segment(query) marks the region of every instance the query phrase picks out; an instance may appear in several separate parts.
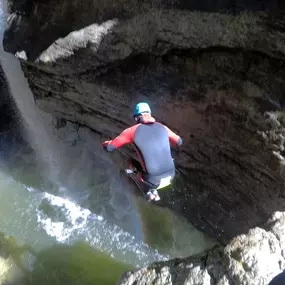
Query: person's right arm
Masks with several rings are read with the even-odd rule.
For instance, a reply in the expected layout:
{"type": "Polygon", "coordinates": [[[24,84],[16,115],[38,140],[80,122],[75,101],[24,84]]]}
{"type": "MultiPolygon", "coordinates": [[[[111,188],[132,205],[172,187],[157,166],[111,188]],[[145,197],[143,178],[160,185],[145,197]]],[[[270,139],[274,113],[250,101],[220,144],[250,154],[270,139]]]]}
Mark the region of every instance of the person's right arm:
{"type": "Polygon", "coordinates": [[[126,144],[132,143],[133,139],[134,133],[138,125],[135,125],[125,130],[118,136],[112,140],[106,141],[103,143],[102,144],[105,150],[109,151],[109,152],[121,147],[122,146],[126,144]]]}
{"type": "Polygon", "coordinates": [[[172,147],[179,146],[183,145],[182,144],[182,138],[176,134],[166,126],[164,126],[167,131],[169,140],[172,147]]]}

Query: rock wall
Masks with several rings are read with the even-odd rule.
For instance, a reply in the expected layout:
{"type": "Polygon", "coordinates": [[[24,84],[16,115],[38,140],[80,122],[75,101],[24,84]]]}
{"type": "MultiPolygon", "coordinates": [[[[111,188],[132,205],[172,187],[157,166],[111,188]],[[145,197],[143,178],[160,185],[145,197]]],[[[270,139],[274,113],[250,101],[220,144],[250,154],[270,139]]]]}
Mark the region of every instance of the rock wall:
{"type": "Polygon", "coordinates": [[[1,66],[0,67],[0,119],[0,136],[6,134],[12,130],[15,130],[17,126],[16,127],[17,124],[15,119],[18,115],[16,111],[15,105],[10,95],[9,88],[6,81],[4,76],[3,75],[4,73],[1,66]]]}
{"type": "MultiPolygon", "coordinates": [[[[29,1],[23,6],[9,16],[4,39],[4,49],[22,58],[22,68],[33,92],[38,106],[58,118],[72,121],[89,127],[106,138],[115,136],[123,129],[133,123],[131,119],[131,109],[138,100],[148,100],[152,105],[154,116],[180,134],[184,141],[182,148],[174,154],[177,167],[184,179],[183,187],[176,186],[177,191],[163,197],[161,204],[179,212],[200,229],[223,242],[227,242],[234,236],[245,233],[250,229],[265,222],[276,211],[284,211],[284,182],[281,166],[284,133],[282,109],[284,105],[284,34],[282,13],[270,12],[246,12],[237,14],[194,12],[176,9],[182,2],[152,5],[146,1],[138,3],[130,1],[127,5],[104,2],[106,6],[89,6],[87,1],[82,7],[76,2],[44,3],[40,1],[29,1]]],[[[11,1],[12,5],[11,12],[15,10],[15,3],[11,1]]]]}
{"type": "Polygon", "coordinates": [[[121,19],[127,19],[145,13],[153,8],[162,8],[171,9],[176,8],[190,11],[197,10],[208,12],[227,12],[236,13],[243,10],[250,11],[279,10],[283,5],[282,1],[278,0],[242,0],[238,1],[228,0],[205,0],[201,1],[197,0],[192,1],[182,0],[157,0],[153,1],[147,0],[122,0],[118,1],[108,0],[102,1],[87,0],[83,2],[78,0],[62,0],[58,1],[52,0],[45,1],[39,0],[5,0],[3,4],[6,4],[6,10],[11,15],[8,23],[9,27],[4,39],[4,46],[14,54],[22,48],[28,53],[30,59],[33,60],[37,58],[39,54],[57,39],[66,35],[71,32],[85,27],[95,22],[101,23],[107,20],[116,18],[121,19]]]}
{"type": "MultiPolygon", "coordinates": [[[[181,149],[173,152],[179,173],[175,192],[164,196],[160,204],[179,212],[198,228],[228,245],[216,247],[206,253],[189,258],[154,264],[136,271],[126,273],[117,284],[207,284],[211,285],[240,284],[267,284],[276,275],[284,269],[284,166],[285,118],[284,110],[285,38],[282,1],[249,1],[233,5],[233,1],[206,1],[176,1],[84,1],[48,1],[26,1],[9,1],[9,16],[4,38],[4,48],[21,59],[22,68],[33,92],[37,106],[53,115],[61,121],[67,120],[89,127],[106,138],[115,136],[132,123],[131,112],[133,105],[139,100],[146,100],[151,104],[155,118],[166,124],[182,136],[184,143],[181,149]]],[[[121,153],[123,157],[133,153],[130,148],[125,148],[121,153]]]]}

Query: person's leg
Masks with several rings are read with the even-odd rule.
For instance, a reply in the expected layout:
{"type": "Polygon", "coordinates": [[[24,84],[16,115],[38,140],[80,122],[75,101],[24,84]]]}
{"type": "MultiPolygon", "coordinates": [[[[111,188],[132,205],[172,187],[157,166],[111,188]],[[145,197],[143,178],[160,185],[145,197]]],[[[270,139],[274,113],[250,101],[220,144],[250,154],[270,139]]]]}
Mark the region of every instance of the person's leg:
{"type": "Polygon", "coordinates": [[[146,194],[148,200],[153,200],[158,201],[160,200],[160,196],[159,195],[158,190],[162,188],[159,187],[161,186],[164,188],[171,184],[175,176],[175,169],[174,171],[170,173],[165,177],[161,176],[157,177],[150,176],[148,175],[142,176],[142,179],[148,190],[146,194]],[[161,179],[163,179],[163,178],[167,180],[165,181],[164,182],[165,186],[164,187],[162,185],[161,183],[163,183],[161,179]]]}
{"type": "Polygon", "coordinates": [[[131,157],[129,158],[128,159],[126,163],[127,164],[127,168],[132,170],[137,173],[138,172],[143,172],[142,166],[141,165],[139,161],[131,157]]]}
{"type": "Polygon", "coordinates": [[[151,183],[144,178],[146,178],[144,174],[144,173],[139,172],[137,178],[138,176],[139,181],[141,181],[144,186],[144,190],[143,190],[147,200],[150,201],[154,200],[156,201],[160,200],[160,198],[158,192],[155,190],[157,187],[158,186],[151,183]]]}
{"type": "Polygon", "coordinates": [[[143,179],[144,173],[142,168],[139,162],[136,160],[132,158],[129,158],[127,161],[127,169],[125,169],[125,173],[130,174],[131,174],[135,173],[138,181],[141,182],[141,187],[140,188],[146,197],[147,201],[151,201],[156,199],[156,195],[153,194],[151,189],[154,189],[155,187],[156,186],[149,183],[143,179]]]}

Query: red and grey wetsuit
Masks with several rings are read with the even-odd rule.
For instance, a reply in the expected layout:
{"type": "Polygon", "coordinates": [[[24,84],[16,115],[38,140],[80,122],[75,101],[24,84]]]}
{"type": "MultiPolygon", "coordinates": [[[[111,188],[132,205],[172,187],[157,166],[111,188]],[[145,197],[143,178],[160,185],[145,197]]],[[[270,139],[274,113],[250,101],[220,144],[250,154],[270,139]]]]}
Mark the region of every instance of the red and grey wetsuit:
{"type": "Polygon", "coordinates": [[[149,115],[141,117],[139,123],[125,130],[116,138],[105,143],[107,151],[112,151],[126,144],[133,143],[135,147],[143,170],[142,177],[143,180],[152,184],[153,185],[158,186],[160,182],[160,179],[169,176],[175,177],[175,168],[171,152],[170,146],[180,146],[182,143],[182,139],[168,128],[160,123],[156,122],[154,118],[149,115]]]}

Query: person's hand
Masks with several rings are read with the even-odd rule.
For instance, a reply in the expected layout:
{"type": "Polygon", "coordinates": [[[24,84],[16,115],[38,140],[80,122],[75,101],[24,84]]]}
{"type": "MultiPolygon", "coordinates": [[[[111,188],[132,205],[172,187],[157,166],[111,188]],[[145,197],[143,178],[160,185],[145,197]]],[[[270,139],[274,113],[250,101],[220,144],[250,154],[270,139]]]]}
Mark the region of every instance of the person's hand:
{"type": "Polygon", "coordinates": [[[106,141],[101,144],[104,150],[107,150],[107,146],[109,143],[109,141],[106,141]]]}

